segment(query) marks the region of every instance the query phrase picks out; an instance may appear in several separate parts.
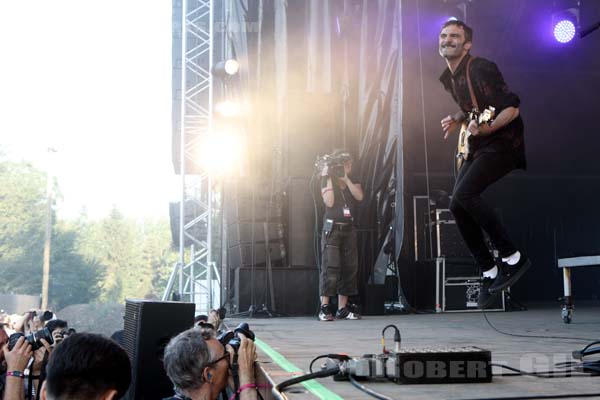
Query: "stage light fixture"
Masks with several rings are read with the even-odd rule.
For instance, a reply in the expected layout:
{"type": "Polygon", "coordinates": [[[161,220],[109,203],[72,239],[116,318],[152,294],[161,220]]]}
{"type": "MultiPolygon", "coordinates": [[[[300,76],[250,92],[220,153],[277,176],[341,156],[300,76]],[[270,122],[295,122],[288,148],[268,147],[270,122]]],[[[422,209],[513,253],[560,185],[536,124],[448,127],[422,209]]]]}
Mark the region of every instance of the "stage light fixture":
{"type": "Polygon", "coordinates": [[[576,29],[574,23],[569,19],[559,21],[554,25],[554,29],[553,33],[556,40],[561,43],[567,43],[571,41],[575,37],[576,29]]]}
{"type": "Polygon", "coordinates": [[[239,62],[234,59],[230,59],[218,62],[213,66],[212,70],[212,74],[220,78],[225,78],[230,77],[238,73],[239,69],[239,62]]]}
{"type": "Polygon", "coordinates": [[[560,10],[552,14],[552,30],[554,38],[557,42],[564,44],[571,42],[574,39],[579,28],[579,4],[578,2],[571,7],[560,10]]]}

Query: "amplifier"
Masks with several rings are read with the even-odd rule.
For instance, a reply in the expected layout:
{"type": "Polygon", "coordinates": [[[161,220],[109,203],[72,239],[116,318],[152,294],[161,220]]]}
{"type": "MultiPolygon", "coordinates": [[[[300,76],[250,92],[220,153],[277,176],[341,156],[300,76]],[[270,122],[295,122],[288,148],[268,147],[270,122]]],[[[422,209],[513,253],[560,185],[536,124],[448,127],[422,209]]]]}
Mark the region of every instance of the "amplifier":
{"type": "Polygon", "coordinates": [[[477,347],[459,347],[455,348],[433,348],[403,349],[390,355],[386,364],[387,376],[397,383],[410,384],[435,384],[458,383],[487,383],[492,381],[491,352],[477,347]]]}

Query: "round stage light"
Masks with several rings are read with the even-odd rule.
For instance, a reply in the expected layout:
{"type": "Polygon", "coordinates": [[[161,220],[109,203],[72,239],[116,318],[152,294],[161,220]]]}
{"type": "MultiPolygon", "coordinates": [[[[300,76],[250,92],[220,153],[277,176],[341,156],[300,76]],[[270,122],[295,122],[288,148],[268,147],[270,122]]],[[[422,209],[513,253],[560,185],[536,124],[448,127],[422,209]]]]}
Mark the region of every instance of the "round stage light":
{"type": "Polygon", "coordinates": [[[225,72],[230,75],[235,75],[239,70],[239,64],[237,60],[233,59],[228,59],[230,60],[225,61],[224,68],[225,72]]]}
{"type": "Polygon", "coordinates": [[[575,36],[576,32],[576,28],[574,23],[570,20],[562,20],[555,24],[554,29],[554,36],[557,41],[561,43],[567,43],[571,41],[575,36]]]}

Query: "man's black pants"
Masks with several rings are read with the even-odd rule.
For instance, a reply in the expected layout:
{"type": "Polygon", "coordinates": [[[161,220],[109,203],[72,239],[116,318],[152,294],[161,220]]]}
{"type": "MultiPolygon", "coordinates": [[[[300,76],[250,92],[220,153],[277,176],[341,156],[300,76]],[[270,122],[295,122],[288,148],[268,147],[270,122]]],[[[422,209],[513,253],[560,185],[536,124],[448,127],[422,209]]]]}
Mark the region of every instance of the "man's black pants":
{"type": "Polygon", "coordinates": [[[494,259],[485,243],[483,230],[487,233],[493,246],[499,251],[501,257],[507,257],[517,251],[510,239],[503,225],[494,211],[483,201],[481,194],[490,186],[515,168],[513,157],[507,153],[484,153],[475,158],[465,162],[458,173],[450,205],[450,209],[455,218],[457,226],[468,247],[476,261],[484,271],[494,267],[494,259]]]}

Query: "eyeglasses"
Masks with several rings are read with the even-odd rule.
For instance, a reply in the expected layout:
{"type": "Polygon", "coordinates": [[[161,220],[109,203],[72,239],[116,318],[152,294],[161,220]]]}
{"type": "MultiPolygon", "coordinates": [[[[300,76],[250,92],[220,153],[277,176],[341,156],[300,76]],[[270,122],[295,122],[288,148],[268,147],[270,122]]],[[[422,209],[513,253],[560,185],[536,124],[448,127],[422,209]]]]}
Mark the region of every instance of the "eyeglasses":
{"type": "Polygon", "coordinates": [[[226,351],[225,351],[223,356],[213,361],[209,362],[206,366],[207,367],[212,367],[216,365],[219,362],[224,359],[228,360],[227,361],[228,367],[230,363],[230,356],[228,352],[226,351]]]}

